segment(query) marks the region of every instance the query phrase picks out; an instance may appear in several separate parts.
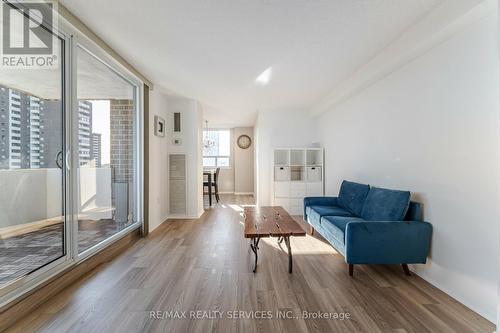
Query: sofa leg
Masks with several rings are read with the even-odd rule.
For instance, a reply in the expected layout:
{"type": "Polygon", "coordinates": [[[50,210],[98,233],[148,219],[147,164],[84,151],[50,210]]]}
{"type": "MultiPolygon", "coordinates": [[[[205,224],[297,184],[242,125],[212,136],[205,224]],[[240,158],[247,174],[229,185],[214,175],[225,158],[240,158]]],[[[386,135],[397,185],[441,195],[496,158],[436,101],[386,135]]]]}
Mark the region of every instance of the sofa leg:
{"type": "Polygon", "coordinates": [[[315,231],[313,226],[311,226],[310,229],[310,234],[311,236],[314,235],[314,231],[315,231]]]}
{"type": "Polygon", "coordinates": [[[402,267],[404,271],[405,275],[410,276],[411,276],[410,271],[407,264],[402,264],[402,267]]]}
{"type": "Polygon", "coordinates": [[[353,264],[349,264],[349,276],[353,277],[351,276],[353,276],[354,266],[353,264]]]}

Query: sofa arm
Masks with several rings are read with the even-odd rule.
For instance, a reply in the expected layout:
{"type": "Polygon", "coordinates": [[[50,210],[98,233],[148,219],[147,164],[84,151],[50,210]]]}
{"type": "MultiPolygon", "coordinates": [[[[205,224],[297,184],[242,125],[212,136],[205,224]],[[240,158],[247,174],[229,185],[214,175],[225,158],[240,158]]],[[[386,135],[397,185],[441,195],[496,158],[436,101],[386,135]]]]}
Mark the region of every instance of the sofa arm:
{"type": "Polygon", "coordinates": [[[367,222],[351,222],[347,224],[345,234],[346,258],[346,262],[352,264],[398,264],[425,263],[429,252],[432,232],[432,226],[430,223],[417,221],[406,221],[386,222],[371,221],[367,222]]]}
{"type": "Polygon", "coordinates": [[[309,206],[332,206],[337,205],[337,197],[305,197],[303,201],[304,205],[304,210],[303,212],[304,220],[308,221],[307,220],[306,208],[309,206]]]}

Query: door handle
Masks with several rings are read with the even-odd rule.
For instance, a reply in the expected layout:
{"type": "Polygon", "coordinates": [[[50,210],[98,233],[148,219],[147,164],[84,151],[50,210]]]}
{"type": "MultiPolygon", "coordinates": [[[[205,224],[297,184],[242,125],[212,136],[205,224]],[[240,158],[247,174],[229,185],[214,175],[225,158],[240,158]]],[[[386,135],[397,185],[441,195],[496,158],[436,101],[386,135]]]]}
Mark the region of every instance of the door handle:
{"type": "Polygon", "coordinates": [[[58,168],[62,169],[63,157],[63,153],[64,152],[60,151],[56,154],[55,161],[55,162],[58,168]]]}
{"type": "Polygon", "coordinates": [[[71,154],[71,150],[68,149],[66,152],[66,159],[65,157],[66,163],[66,167],[68,171],[71,169],[71,157],[70,159],[71,154]]]}

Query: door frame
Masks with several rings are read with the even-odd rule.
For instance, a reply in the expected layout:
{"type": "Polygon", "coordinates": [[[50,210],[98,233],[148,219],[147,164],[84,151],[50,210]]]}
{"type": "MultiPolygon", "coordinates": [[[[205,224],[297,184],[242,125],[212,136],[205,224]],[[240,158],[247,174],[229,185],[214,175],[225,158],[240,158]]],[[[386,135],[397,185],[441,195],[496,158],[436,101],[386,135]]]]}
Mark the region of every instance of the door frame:
{"type": "Polygon", "coordinates": [[[97,44],[87,37],[59,14],[55,13],[58,18],[58,29],[52,29],[53,33],[62,40],[64,49],[61,54],[63,58],[61,62],[62,70],[62,90],[61,97],[62,101],[63,125],[62,211],[64,219],[64,234],[63,247],[65,252],[63,256],[41,267],[33,272],[14,280],[0,289],[0,310],[7,308],[13,303],[64,271],[78,264],[127,235],[135,229],[143,228],[144,220],[144,196],[143,192],[144,172],[144,104],[144,83],[97,44]],[[78,230],[77,223],[78,219],[77,194],[78,141],[76,125],[78,117],[78,106],[76,86],[77,74],[76,50],[79,44],[121,77],[133,85],[135,101],[137,130],[134,138],[137,143],[136,162],[136,181],[134,185],[134,190],[137,195],[136,205],[138,221],[80,254],[78,252],[78,230]]]}
{"type": "MultiPolygon", "coordinates": [[[[73,46],[72,50],[73,52],[71,61],[72,65],[72,71],[74,75],[72,79],[73,84],[71,96],[72,96],[72,114],[73,120],[71,126],[74,133],[78,133],[78,109],[77,86],[77,48],[81,48],[107,67],[124,80],[132,85],[134,92],[135,121],[137,125],[137,130],[134,138],[137,143],[137,159],[135,162],[135,177],[137,180],[134,185],[134,190],[137,194],[136,207],[138,221],[118,232],[81,253],[78,252],[78,204],[77,200],[78,196],[77,192],[79,189],[77,168],[79,163],[78,154],[72,154],[72,165],[74,165],[72,180],[74,185],[71,192],[73,197],[72,204],[72,239],[72,256],[75,262],[80,262],[102,250],[137,228],[142,228],[144,223],[143,208],[143,195],[142,191],[143,181],[143,145],[139,144],[143,142],[143,98],[144,90],[142,81],[122,66],[90,39],[76,30],[72,38],[73,46]]],[[[76,152],[78,145],[78,135],[72,136],[72,142],[76,152]]]]}
{"type": "Polygon", "coordinates": [[[70,207],[73,199],[69,190],[73,172],[67,162],[72,150],[70,138],[72,134],[69,125],[71,122],[71,106],[71,96],[67,92],[71,91],[72,87],[72,83],[71,70],[68,70],[68,63],[67,59],[70,59],[72,51],[72,37],[66,33],[59,29],[52,29],[53,34],[62,41],[63,49],[61,53],[63,58],[60,62],[61,70],[61,86],[62,138],[63,165],[62,169],[61,182],[62,193],[61,197],[64,231],[63,246],[64,252],[62,256],[26,275],[17,278],[0,289],[0,309],[37,287],[45,281],[73,265],[71,244],[72,226],[72,218],[68,213],[68,207],[70,207]]]}

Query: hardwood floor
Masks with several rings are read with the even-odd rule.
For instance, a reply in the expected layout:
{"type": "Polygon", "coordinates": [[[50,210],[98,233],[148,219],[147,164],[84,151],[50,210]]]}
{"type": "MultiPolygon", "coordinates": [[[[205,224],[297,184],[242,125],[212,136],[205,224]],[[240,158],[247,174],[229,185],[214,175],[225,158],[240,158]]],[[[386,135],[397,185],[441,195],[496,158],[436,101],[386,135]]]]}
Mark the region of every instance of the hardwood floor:
{"type": "Polygon", "coordinates": [[[244,196],[221,195],[221,202],[210,209],[198,220],[173,220],[163,224],[146,238],[140,240],[119,257],[105,265],[101,265],[40,307],[10,329],[11,332],[218,332],[475,332],[492,332],[495,328],[492,324],[415,275],[408,277],[402,271],[400,266],[356,266],[355,276],[350,278],[344,259],[330,246],[316,235],[291,239],[294,262],[293,274],[288,273],[288,258],[275,239],[261,239],[257,273],[252,273],[253,256],[247,240],[243,239],[242,205],[252,204],[252,197],[244,196]],[[332,313],[345,313],[351,315],[347,320],[334,319],[302,318],[302,311],[332,313]],[[281,319],[230,318],[249,315],[275,316],[278,310],[299,318],[281,319]],[[186,311],[187,319],[160,319],[166,315],[163,311],[186,311]],[[209,315],[216,318],[190,319],[191,311],[201,310],[200,316],[209,315]],[[221,317],[213,311],[224,311],[221,317]],[[272,312],[251,312],[255,310],[272,312]]]}

